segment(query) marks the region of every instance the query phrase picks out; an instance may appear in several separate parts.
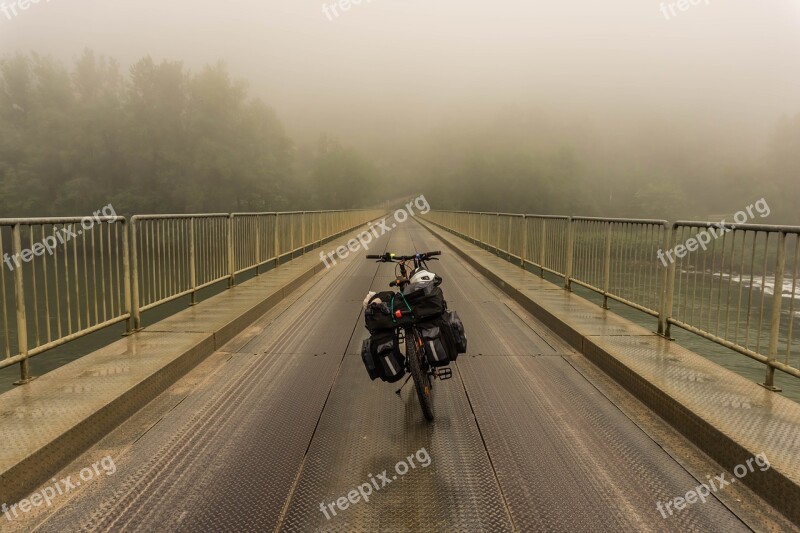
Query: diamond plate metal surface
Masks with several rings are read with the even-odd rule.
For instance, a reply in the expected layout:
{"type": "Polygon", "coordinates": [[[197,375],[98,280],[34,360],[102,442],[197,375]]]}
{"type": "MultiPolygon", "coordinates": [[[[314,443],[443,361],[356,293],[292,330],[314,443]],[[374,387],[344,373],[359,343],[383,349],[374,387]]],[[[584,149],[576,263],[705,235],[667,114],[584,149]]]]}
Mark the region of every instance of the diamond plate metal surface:
{"type": "Polygon", "coordinates": [[[757,386],[745,378],[728,371],[721,372],[717,365],[678,345],[659,337],[591,337],[586,352],[602,363],[601,353],[614,353],[614,362],[605,357],[610,370],[624,366],[627,372],[640,377],[630,382],[647,403],[658,408],[680,431],[693,435],[704,443],[704,447],[727,468],[732,468],[758,453],[765,453],[773,466],[765,472],[753,472],[743,481],[768,495],[773,503],[800,516],[800,502],[798,498],[800,478],[800,407],[796,403],[757,386]],[[647,383],[638,387],[635,382],[647,383]]]}
{"type": "MultiPolygon", "coordinates": [[[[522,320],[498,291],[451,255],[436,265],[465,323],[468,336],[504,357],[460,356],[453,379],[434,383],[435,423],[425,423],[411,385],[396,396],[397,385],[369,381],[358,354],[364,331],[359,303],[368,288],[383,290],[392,274],[391,265],[377,266],[358,257],[336,266],[280,313],[253,325],[229,345],[236,347],[224,371],[212,376],[168,418],[133,444],[133,457],[109,483],[100,504],[79,494],[39,530],[58,531],[80,527],[85,531],[465,531],[740,531],[744,526],[715,500],[663,520],[654,505],[685,493],[699,484],[557,353],[569,351],[563,342],[544,341],[552,335],[535,333],[539,322],[522,320]],[[387,469],[388,483],[371,493],[369,502],[348,503],[343,511],[337,502],[387,469]],[[424,447],[431,461],[427,467],[418,464],[402,475],[394,468],[424,447]],[[534,357],[540,342],[552,349],[549,357],[534,357]],[[333,503],[337,514],[326,517],[319,505],[333,503]]],[[[442,249],[441,242],[411,224],[391,233],[391,251],[442,249]]],[[[694,376],[693,385],[711,377],[694,376]]],[[[729,395],[724,398],[732,406],[738,400],[729,395]]]]}
{"type": "Polygon", "coordinates": [[[461,384],[455,379],[434,384],[435,423],[429,424],[423,419],[412,385],[407,386],[400,397],[393,393],[399,385],[370,382],[358,355],[348,355],[307,456],[281,531],[292,532],[321,531],[465,531],[510,531],[511,527],[501,494],[461,384]],[[327,519],[319,505],[333,502],[386,469],[390,479],[396,475],[395,464],[424,447],[431,459],[429,467],[412,469],[372,495],[369,502],[360,501],[344,510],[335,509],[338,514],[327,519]]]}
{"type": "Polygon", "coordinates": [[[229,379],[217,392],[147,463],[125,479],[82,526],[82,531],[197,531],[256,531],[268,524],[276,524],[339,364],[338,356],[270,354],[255,357],[235,379],[229,379]]]}
{"type": "Polygon", "coordinates": [[[456,310],[464,323],[468,338],[468,348],[467,355],[553,355],[558,352],[516,315],[504,302],[492,301],[484,301],[469,305],[451,306],[456,310]],[[491,335],[481,334],[486,331],[490,331],[491,335]]]}
{"type": "Polygon", "coordinates": [[[665,502],[690,490],[699,484],[655,443],[568,364],[561,358],[497,358],[476,357],[459,360],[458,366],[516,526],[525,531],[747,531],[743,524],[716,500],[690,507],[665,520],[656,508],[656,501],[665,502]]]}

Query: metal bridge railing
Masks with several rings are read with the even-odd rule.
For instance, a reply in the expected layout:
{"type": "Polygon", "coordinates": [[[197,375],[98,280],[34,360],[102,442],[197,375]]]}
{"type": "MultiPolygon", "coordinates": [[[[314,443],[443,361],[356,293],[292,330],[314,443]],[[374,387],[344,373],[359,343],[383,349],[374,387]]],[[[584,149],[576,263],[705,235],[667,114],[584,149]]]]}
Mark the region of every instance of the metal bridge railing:
{"type": "Polygon", "coordinates": [[[141,326],[141,313],[170,301],[189,295],[193,305],[199,290],[227,279],[229,288],[235,284],[236,275],[270,264],[275,265],[286,259],[302,254],[310,247],[318,246],[324,240],[352,229],[383,214],[381,210],[340,211],[175,215],[137,215],[132,218],[133,298],[133,329],[138,330],[141,326]]]}
{"type": "Polygon", "coordinates": [[[129,285],[128,226],[124,217],[67,217],[59,218],[0,219],[0,257],[4,258],[0,270],[0,293],[2,297],[2,344],[4,357],[0,361],[0,368],[19,363],[21,368],[21,383],[29,382],[28,358],[113,324],[131,319],[131,306],[129,285]]]}
{"type": "Polygon", "coordinates": [[[573,283],[603,295],[605,308],[609,298],[659,318],[657,332],[669,338],[671,326],[675,325],[752,358],[766,366],[765,386],[774,390],[775,369],[800,378],[800,329],[794,323],[800,316],[800,289],[798,282],[800,251],[800,227],[755,225],[721,225],[704,222],[622,219],[465,212],[431,211],[424,218],[522,266],[528,265],[564,278],[564,288],[571,289],[573,283]],[[699,238],[701,232],[713,232],[709,238],[699,238]]]}
{"type": "MultiPolygon", "coordinates": [[[[572,239],[572,257],[571,272],[566,284],[575,283],[603,295],[605,309],[609,298],[620,302],[656,317],[662,315],[663,298],[661,289],[666,279],[666,270],[658,267],[653,258],[657,257],[658,250],[666,247],[669,224],[662,220],[609,219],[586,217],[575,217],[570,220],[572,239]]],[[[664,331],[662,322],[660,322],[660,334],[664,331]]]]}
{"type": "Polygon", "coordinates": [[[234,274],[237,275],[255,268],[257,271],[260,267],[275,261],[277,256],[277,225],[278,213],[235,213],[230,216],[233,227],[234,243],[234,274]]]}
{"type": "Polygon", "coordinates": [[[772,387],[775,368],[800,378],[800,353],[798,349],[798,330],[794,324],[800,313],[800,289],[798,282],[800,227],[757,225],[723,225],[707,223],[680,221],[673,224],[673,243],[683,244],[692,239],[703,243],[691,246],[696,250],[676,258],[670,265],[667,286],[667,336],[673,324],[745,355],[766,365],[767,371],[765,386],[772,387]],[[696,238],[701,233],[708,235],[706,239],[696,238]]]}
{"type": "Polygon", "coordinates": [[[564,277],[566,282],[567,265],[566,261],[569,238],[569,217],[553,216],[541,216],[525,215],[525,229],[524,227],[526,244],[525,251],[523,258],[524,264],[528,264],[540,270],[540,274],[543,278],[545,272],[564,277]]]}
{"type": "Polygon", "coordinates": [[[141,313],[187,295],[194,305],[198,290],[227,280],[229,287],[235,285],[236,275],[268,265],[276,265],[385,214],[388,209],[269,213],[232,213],[173,215],[135,215],[129,225],[124,217],[88,217],[0,219],[0,296],[2,300],[0,317],[0,369],[20,363],[21,384],[30,381],[28,358],[125,320],[127,333],[141,329],[141,313]]]}
{"type": "Polygon", "coordinates": [[[137,215],[132,217],[131,248],[133,274],[132,278],[133,330],[141,328],[141,313],[178,298],[189,295],[194,304],[197,291],[226,279],[230,279],[232,275],[229,252],[232,248],[230,221],[230,214],[214,214],[178,215],[137,215]]]}

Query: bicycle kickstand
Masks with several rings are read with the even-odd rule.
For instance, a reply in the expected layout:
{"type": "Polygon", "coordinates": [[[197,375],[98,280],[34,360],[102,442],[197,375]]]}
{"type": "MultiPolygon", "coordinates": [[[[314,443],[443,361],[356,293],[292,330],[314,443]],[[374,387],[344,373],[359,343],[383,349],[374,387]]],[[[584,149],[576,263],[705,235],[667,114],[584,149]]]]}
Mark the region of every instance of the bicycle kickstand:
{"type": "Polygon", "coordinates": [[[395,391],[396,393],[396,394],[400,395],[402,388],[406,387],[405,386],[411,378],[412,377],[409,373],[409,375],[401,387],[395,391]]]}

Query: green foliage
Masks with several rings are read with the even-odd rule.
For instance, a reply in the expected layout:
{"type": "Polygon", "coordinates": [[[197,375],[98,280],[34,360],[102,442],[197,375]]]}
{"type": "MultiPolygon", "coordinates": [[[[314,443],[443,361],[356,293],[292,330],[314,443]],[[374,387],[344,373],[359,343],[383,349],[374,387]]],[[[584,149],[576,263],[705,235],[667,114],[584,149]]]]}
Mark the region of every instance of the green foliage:
{"type": "Polygon", "coordinates": [[[378,173],[374,166],[361,158],[354,152],[336,144],[323,141],[314,162],[312,178],[314,185],[314,195],[318,203],[323,204],[328,201],[335,205],[347,208],[354,208],[368,204],[376,197],[378,180],[378,173]]]}
{"type": "Polygon", "coordinates": [[[360,207],[375,200],[378,172],[352,151],[333,144],[318,153],[304,153],[308,160],[298,160],[296,151],[274,111],[262,102],[249,97],[246,84],[232,80],[224,64],[211,65],[194,74],[178,62],[156,62],[148,56],[136,62],[124,76],[116,62],[86,50],[69,71],[54,60],[34,54],[0,58],[0,217],[83,215],[111,202],[120,214],[249,211],[360,207]]]}

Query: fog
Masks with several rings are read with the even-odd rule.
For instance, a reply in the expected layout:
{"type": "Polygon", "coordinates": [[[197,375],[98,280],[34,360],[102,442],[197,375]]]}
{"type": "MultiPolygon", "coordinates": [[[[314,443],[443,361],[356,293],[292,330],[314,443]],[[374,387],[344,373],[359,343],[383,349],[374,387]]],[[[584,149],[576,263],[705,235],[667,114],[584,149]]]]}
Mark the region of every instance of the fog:
{"type": "MultiPolygon", "coordinates": [[[[791,207],[799,200],[797,148],[800,153],[800,1],[700,0],[697,5],[646,0],[495,1],[491,2],[367,0],[343,10],[332,1],[276,0],[213,2],[207,0],[137,1],[44,0],[10,16],[0,13],[0,44],[4,58],[33,52],[53,58],[70,70],[86,49],[118,61],[123,75],[144,56],[160,61],[180,61],[191,73],[222,60],[233,78],[247,81],[248,93],[273,109],[292,144],[295,159],[318,146],[322,135],[343,145],[370,167],[389,198],[401,190],[428,190],[440,207],[607,215],[694,216],[732,212],[771,193],[781,222],[798,222],[791,207]],[[491,187],[479,193],[474,184],[489,179],[491,187]],[[720,186],[731,194],[719,196],[720,186]]],[[[304,165],[295,162],[291,180],[303,180],[304,165]]]]}

